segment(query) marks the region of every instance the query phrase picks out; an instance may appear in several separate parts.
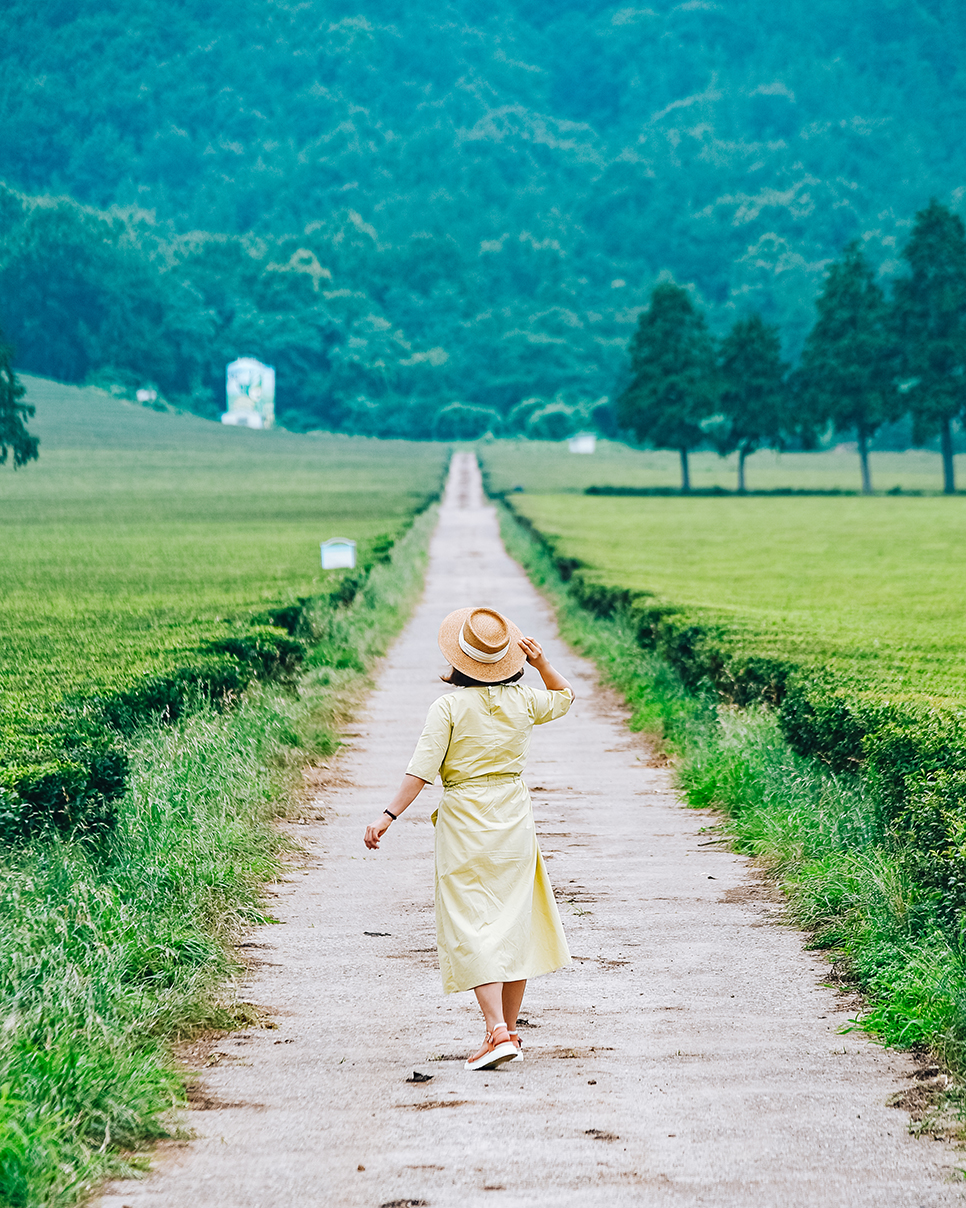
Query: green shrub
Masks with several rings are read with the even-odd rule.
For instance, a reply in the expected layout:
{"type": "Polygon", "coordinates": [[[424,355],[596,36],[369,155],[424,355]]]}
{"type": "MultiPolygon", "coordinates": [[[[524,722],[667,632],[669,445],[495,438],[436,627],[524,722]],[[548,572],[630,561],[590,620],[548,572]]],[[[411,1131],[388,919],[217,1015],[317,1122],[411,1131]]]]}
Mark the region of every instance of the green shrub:
{"type": "Polygon", "coordinates": [[[18,735],[21,759],[8,747],[4,764],[0,766],[0,841],[19,841],[50,827],[64,833],[98,832],[113,825],[113,803],[123,791],[129,764],[122,741],[152,717],[169,724],[207,703],[219,709],[235,702],[254,680],[293,688],[306,653],[304,645],[276,628],[254,626],[234,636],[208,643],[194,665],[178,667],[165,674],[148,677],[108,698],[80,697],[65,701],[46,725],[46,734],[35,733],[32,757],[23,761],[24,735],[18,735]]]}

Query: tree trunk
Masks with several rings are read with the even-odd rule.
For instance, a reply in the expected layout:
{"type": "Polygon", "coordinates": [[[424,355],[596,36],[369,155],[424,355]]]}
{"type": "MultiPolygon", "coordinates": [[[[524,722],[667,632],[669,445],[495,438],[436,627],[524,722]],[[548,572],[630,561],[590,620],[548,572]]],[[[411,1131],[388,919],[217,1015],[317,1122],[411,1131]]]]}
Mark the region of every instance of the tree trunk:
{"type": "Polygon", "coordinates": [[[748,452],[747,448],[743,446],[738,449],[738,494],[746,494],[745,463],[748,452]]]}
{"type": "Polygon", "coordinates": [[[871,495],[873,491],[869,463],[868,440],[867,433],[860,427],[858,433],[858,449],[861,467],[862,495],[871,495]]]}
{"type": "Polygon", "coordinates": [[[945,494],[954,494],[956,489],[955,484],[955,473],[951,425],[951,421],[948,417],[943,420],[941,430],[941,447],[943,466],[943,490],[945,494]]]}
{"type": "Polygon", "coordinates": [[[687,447],[679,450],[680,455],[682,482],[681,489],[683,493],[689,493],[691,488],[689,468],[689,455],[687,447]]]}

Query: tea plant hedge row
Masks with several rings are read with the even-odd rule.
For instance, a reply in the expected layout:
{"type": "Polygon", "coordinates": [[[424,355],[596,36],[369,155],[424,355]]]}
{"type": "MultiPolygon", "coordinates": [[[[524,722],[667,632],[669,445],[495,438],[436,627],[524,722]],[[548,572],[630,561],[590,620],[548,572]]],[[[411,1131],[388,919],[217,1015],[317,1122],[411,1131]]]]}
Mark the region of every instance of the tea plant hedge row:
{"type": "Polygon", "coordinates": [[[572,597],[591,614],[608,618],[620,615],[631,625],[640,648],[657,652],[673,667],[689,691],[713,702],[740,707],[763,705],[776,711],[782,732],[795,753],[820,760],[835,773],[861,773],[879,800],[893,834],[904,846],[922,884],[936,892],[937,904],[951,922],[966,909],[966,704],[896,690],[840,666],[816,666],[799,658],[763,653],[753,634],[736,632],[737,627],[709,620],[707,612],[658,600],[644,591],[596,582],[591,571],[576,559],[560,554],[553,538],[541,533],[528,517],[516,511],[516,518],[549,552],[572,597]]]}
{"type": "Polygon", "coordinates": [[[208,701],[225,710],[255,681],[292,684],[311,646],[351,612],[354,598],[372,585],[371,569],[387,560],[416,515],[438,494],[449,453],[445,446],[241,429],[132,404],[107,393],[24,376],[25,400],[36,412],[30,424],[40,438],[41,458],[15,473],[7,466],[0,476],[0,526],[5,533],[0,588],[0,841],[20,840],[51,826],[66,834],[85,833],[109,826],[126,779],[133,732],[151,717],[170,723],[208,701]],[[318,540],[344,534],[358,541],[358,570],[321,571],[318,540]]]}
{"type": "MultiPolygon", "coordinates": [[[[8,694],[0,718],[0,840],[17,841],[50,827],[69,833],[94,832],[112,824],[112,802],[123,792],[128,768],[125,741],[150,717],[172,723],[202,703],[228,709],[254,681],[293,687],[309,647],[318,647],[337,624],[338,613],[352,603],[366,582],[374,564],[389,561],[395,538],[385,537],[373,543],[367,559],[356,573],[340,575],[332,591],[267,610],[254,616],[210,624],[212,634],[185,657],[173,660],[155,656],[151,670],[125,665],[118,670],[110,688],[93,694],[76,693],[44,704],[31,694],[8,694]]],[[[327,652],[336,666],[352,661],[352,651],[335,649],[327,652]]]]}

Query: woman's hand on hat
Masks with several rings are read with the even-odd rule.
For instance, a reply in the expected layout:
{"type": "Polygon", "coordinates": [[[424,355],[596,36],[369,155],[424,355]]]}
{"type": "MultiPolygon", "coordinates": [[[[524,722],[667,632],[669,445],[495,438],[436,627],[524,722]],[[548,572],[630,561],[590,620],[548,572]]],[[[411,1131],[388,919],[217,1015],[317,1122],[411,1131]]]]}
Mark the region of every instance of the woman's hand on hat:
{"type": "Polygon", "coordinates": [[[380,845],[380,840],[391,824],[392,819],[387,814],[383,813],[375,822],[366,827],[364,839],[365,845],[369,850],[377,849],[380,845]]]}
{"type": "Polygon", "coordinates": [[[546,661],[546,657],[539,642],[530,637],[524,637],[519,640],[518,644],[526,655],[528,663],[535,667],[539,667],[540,663],[546,661]]]}
{"type": "Polygon", "coordinates": [[[534,667],[540,675],[546,688],[550,690],[568,690],[574,698],[572,685],[551,665],[539,642],[532,638],[526,637],[519,640],[519,645],[526,655],[528,663],[534,667]]]}

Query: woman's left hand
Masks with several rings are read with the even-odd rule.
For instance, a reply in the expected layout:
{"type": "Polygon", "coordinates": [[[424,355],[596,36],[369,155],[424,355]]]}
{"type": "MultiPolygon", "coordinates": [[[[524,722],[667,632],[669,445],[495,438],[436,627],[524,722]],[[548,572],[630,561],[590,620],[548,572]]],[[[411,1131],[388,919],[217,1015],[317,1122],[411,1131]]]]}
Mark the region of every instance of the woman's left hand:
{"type": "Polygon", "coordinates": [[[382,814],[377,821],[366,828],[364,840],[365,846],[369,849],[377,849],[380,845],[380,840],[390,825],[392,821],[387,814],[382,814]]]}

